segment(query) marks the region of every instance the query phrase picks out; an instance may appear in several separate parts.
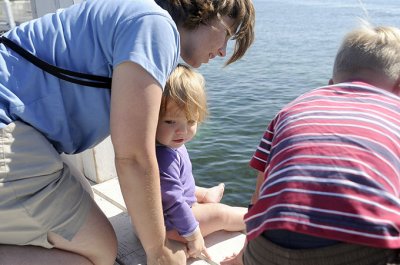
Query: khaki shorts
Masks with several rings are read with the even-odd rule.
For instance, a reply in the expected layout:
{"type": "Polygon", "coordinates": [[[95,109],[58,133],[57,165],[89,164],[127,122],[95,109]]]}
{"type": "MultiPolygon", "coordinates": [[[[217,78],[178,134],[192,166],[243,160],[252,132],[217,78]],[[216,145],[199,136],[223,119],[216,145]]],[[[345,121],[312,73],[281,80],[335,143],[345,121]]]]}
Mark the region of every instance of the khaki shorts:
{"type": "Polygon", "coordinates": [[[72,239],[84,222],[90,207],[93,202],[89,194],[84,189],[79,180],[72,176],[68,167],[62,161],[59,154],[44,136],[34,128],[24,123],[17,121],[0,130],[0,244],[25,245],[34,245],[49,248],[53,247],[47,240],[48,232],[54,232],[68,240],[72,239]]]}

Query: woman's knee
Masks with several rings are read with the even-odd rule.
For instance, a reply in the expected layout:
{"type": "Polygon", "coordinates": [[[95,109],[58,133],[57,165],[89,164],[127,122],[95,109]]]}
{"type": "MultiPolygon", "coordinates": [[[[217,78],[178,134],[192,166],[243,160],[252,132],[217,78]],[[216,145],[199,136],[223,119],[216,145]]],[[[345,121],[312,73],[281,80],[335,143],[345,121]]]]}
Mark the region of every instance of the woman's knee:
{"type": "Polygon", "coordinates": [[[90,254],[94,257],[92,258],[89,256],[90,261],[91,259],[95,265],[100,264],[114,264],[118,249],[118,244],[116,235],[114,230],[111,224],[107,218],[99,208],[95,205],[95,209],[91,216],[88,216],[88,222],[85,224],[87,229],[88,225],[90,230],[94,229],[91,233],[89,230],[90,235],[95,235],[91,240],[91,248],[98,250],[90,254]]]}
{"type": "Polygon", "coordinates": [[[84,223],[74,237],[70,241],[54,233],[49,233],[48,239],[54,246],[56,248],[73,252],[83,256],[90,260],[95,265],[110,265],[114,264],[117,253],[117,239],[113,228],[110,222],[97,205],[94,202],[93,205],[89,211],[84,223]]]}

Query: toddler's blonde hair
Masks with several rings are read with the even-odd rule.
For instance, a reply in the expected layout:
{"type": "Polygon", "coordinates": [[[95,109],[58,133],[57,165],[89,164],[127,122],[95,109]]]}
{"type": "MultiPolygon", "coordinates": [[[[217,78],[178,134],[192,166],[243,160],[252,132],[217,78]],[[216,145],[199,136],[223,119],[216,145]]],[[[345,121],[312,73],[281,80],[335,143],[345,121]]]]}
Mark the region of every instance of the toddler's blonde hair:
{"type": "Polygon", "coordinates": [[[163,92],[160,111],[160,117],[162,117],[165,113],[169,102],[173,102],[183,111],[184,111],[188,120],[194,120],[200,123],[204,121],[208,114],[207,101],[205,89],[205,81],[203,76],[188,66],[183,64],[179,64],[169,77],[163,92]]]}

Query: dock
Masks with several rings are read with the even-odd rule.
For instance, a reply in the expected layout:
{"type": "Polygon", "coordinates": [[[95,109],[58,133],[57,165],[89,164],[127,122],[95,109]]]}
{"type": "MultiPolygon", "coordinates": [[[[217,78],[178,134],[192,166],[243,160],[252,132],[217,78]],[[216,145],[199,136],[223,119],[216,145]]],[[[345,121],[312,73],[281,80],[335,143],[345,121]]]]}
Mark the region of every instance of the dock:
{"type": "MultiPolygon", "coordinates": [[[[117,178],[114,178],[105,182],[92,185],[95,200],[106,215],[113,226],[117,236],[118,242],[118,254],[115,265],[133,265],[146,264],[146,255],[138,239],[135,235],[131,225],[130,218],[125,207],[117,178]]],[[[231,232],[219,231],[210,235],[205,238],[206,246],[214,262],[218,263],[226,257],[239,252],[245,241],[245,235],[239,232],[231,232]]],[[[187,264],[197,265],[208,264],[207,262],[199,259],[189,259],[187,264]]]]}

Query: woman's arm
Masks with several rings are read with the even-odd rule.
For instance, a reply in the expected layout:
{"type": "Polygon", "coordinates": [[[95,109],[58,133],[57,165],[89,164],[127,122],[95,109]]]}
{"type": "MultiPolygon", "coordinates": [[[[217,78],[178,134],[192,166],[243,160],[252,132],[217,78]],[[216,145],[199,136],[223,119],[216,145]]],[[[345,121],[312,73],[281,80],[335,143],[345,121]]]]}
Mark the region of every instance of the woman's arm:
{"type": "Polygon", "coordinates": [[[113,75],[111,95],[111,137],[115,153],[115,162],[122,193],[129,213],[142,244],[146,252],[148,264],[186,264],[186,256],[181,245],[181,251],[176,252],[166,239],[161,202],[159,174],[155,152],[155,135],[158,119],[162,90],[157,81],[140,66],[130,61],[117,66],[113,75]],[[167,243],[171,248],[166,247],[167,243]]]}

